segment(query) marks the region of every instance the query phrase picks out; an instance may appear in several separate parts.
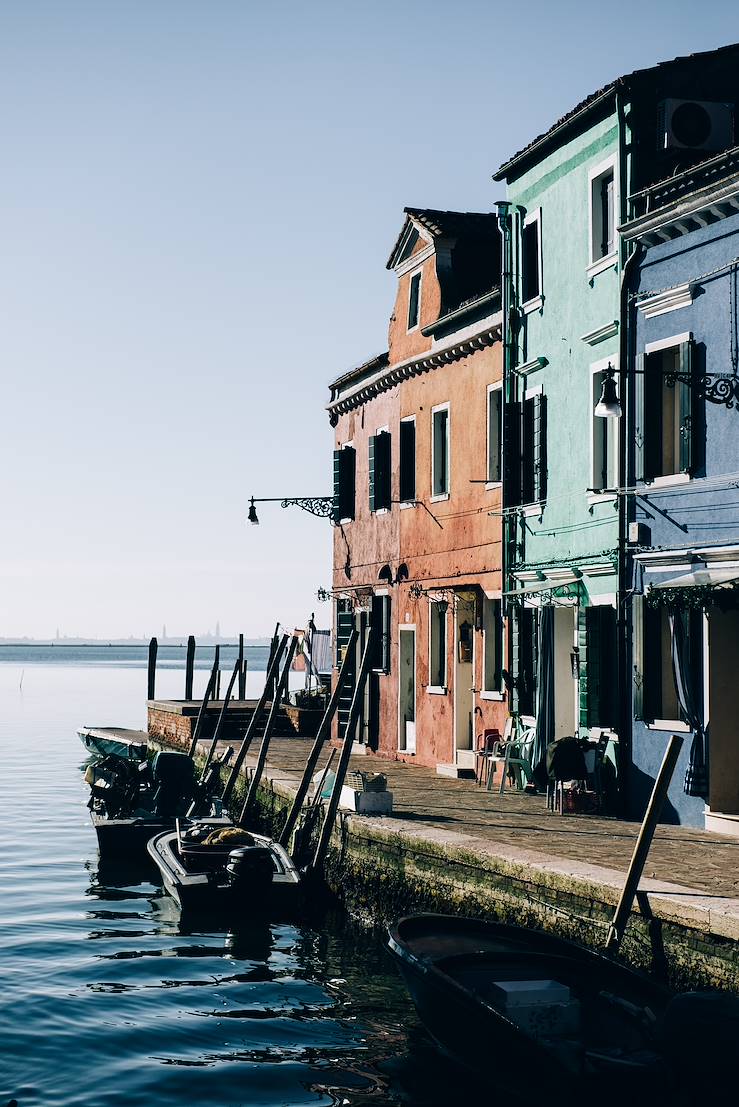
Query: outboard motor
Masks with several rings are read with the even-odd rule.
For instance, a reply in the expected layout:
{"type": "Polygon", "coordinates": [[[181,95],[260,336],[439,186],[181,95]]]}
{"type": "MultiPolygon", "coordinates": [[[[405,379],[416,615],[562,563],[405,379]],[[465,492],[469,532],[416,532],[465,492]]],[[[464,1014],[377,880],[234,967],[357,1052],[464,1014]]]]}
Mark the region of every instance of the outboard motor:
{"type": "Polygon", "coordinates": [[[274,865],[271,851],[266,846],[255,845],[236,848],[230,852],[226,869],[230,884],[236,897],[245,899],[247,897],[258,896],[268,890],[272,882],[274,874],[274,865]]]}
{"type": "Polygon", "coordinates": [[[154,757],[152,767],[154,793],[153,798],[154,814],[171,817],[184,814],[193,797],[195,786],[195,770],[192,760],[184,753],[161,750],[154,757]]]}

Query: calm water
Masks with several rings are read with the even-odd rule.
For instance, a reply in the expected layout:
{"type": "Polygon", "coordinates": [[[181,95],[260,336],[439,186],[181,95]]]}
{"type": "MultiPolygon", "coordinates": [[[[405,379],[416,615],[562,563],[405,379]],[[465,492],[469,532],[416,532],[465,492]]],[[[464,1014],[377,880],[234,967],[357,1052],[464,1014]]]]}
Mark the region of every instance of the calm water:
{"type": "MultiPolygon", "coordinates": [[[[0,889],[0,1107],[14,1097],[20,1106],[157,1107],[186,1103],[195,1107],[404,1104],[408,1107],[445,1107],[461,1098],[458,1078],[428,1044],[381,942],[335,914],[310,919],[304,926],[258,924],[235,933],[181,931],[176,907],[145,874],[100,873],[81,771],[83,751],[75,732],[80,723],[142,726],[146,674],[133,664],[114,665],[99,659],[38,662],[28,653],[0,662],[0,889]]],[[[181,694],[182,672],[162,672],[160,695],[181,694]]]]}

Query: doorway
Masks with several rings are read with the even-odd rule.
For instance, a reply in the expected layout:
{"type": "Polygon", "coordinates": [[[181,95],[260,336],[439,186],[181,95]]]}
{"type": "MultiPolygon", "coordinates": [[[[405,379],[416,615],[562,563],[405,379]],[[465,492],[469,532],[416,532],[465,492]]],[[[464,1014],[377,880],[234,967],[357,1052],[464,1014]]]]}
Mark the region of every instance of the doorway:
{"type": "MultiPolygon", "coordinates": [[[[739,665],[739,611],[733,610],[722,611],[713,605],[708,615],[708,713],[709,779],[709,804],[711,815],[739,816],[739,742],[736,720],[736,676],[739,665]]],[[[722,832],[736,834],[739,830],[732,827],[721,827],[712,822],[710,829],[722,829],[722,832]]]]}
{"type": "Polygon", "coordinates": [[[454,624],[455,632],[454,709],[456,764],[464,768],[474,768],[474,741],[473,737],[474,701],[474,666],[473,662],[474,642],[475,598],[458,592],[456,596],[454,624]]]}
{"type": "Polygon", "coordinates": [[[406,753],[415,753],[416,747],[416,639],[415,626],[404,625],[399,628],[399,697],[398,750],[406,753]]]}
{"type": "Polygon", "coordinates": [[[567,607],[554,608],[554,740],[577,734],[578,716],[579,673],[573,666],[573,656],[576,644],[577,624],[577,607],[567,607]]]}

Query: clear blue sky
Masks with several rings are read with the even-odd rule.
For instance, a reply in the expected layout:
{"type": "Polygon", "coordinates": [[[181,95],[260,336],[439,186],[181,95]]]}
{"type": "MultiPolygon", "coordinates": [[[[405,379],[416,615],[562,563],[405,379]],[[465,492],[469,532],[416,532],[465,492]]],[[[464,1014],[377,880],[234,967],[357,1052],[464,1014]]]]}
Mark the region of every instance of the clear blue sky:
{"type": "Polygon", "coordinates": [[[248,497],[330,493],[332,438],[324,408],[329,380],[384,347],[396,279],[383,268],[407,205],[488,211],[501,192],[490,174],[505,159],[587,94],[621,73],[678,55],[739,40],[739,8],[732,2],[530,3],[423,0],[253,3],[248,0],[5,0],[0,6],[0,362],[2,373],[0,635],[104,635],[203,632],[220,620],[223,633],[265,634],[277,620],[301,624],[312,608],[325,626],[331,615],[313,596],[331,581],[330,526],[299,511],[263,505],[260,528],[245,525],[248,497]]]}

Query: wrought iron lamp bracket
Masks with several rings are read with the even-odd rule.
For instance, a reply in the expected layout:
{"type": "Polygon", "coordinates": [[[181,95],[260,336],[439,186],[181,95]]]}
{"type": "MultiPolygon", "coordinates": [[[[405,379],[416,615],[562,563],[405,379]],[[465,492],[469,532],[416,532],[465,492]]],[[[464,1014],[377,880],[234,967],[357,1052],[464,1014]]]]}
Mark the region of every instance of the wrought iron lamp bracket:
{"type": "Polygon", "coordinates": [[[333,510],[333,497],[290,497],[281,500],[281,507],[296,506],[313,515],[322,518],[331,518],[333,510]]]}
{"type": "Polygon", "coordinates": [[[678,382],[690,387],[698,397],[710,403],[725,406],[729,409],[739,406],[739,375],[733,374],[709,373],[697,375],[675,371],[670,371],[665,374],[665,383],[673,389],[678,382]]]}

